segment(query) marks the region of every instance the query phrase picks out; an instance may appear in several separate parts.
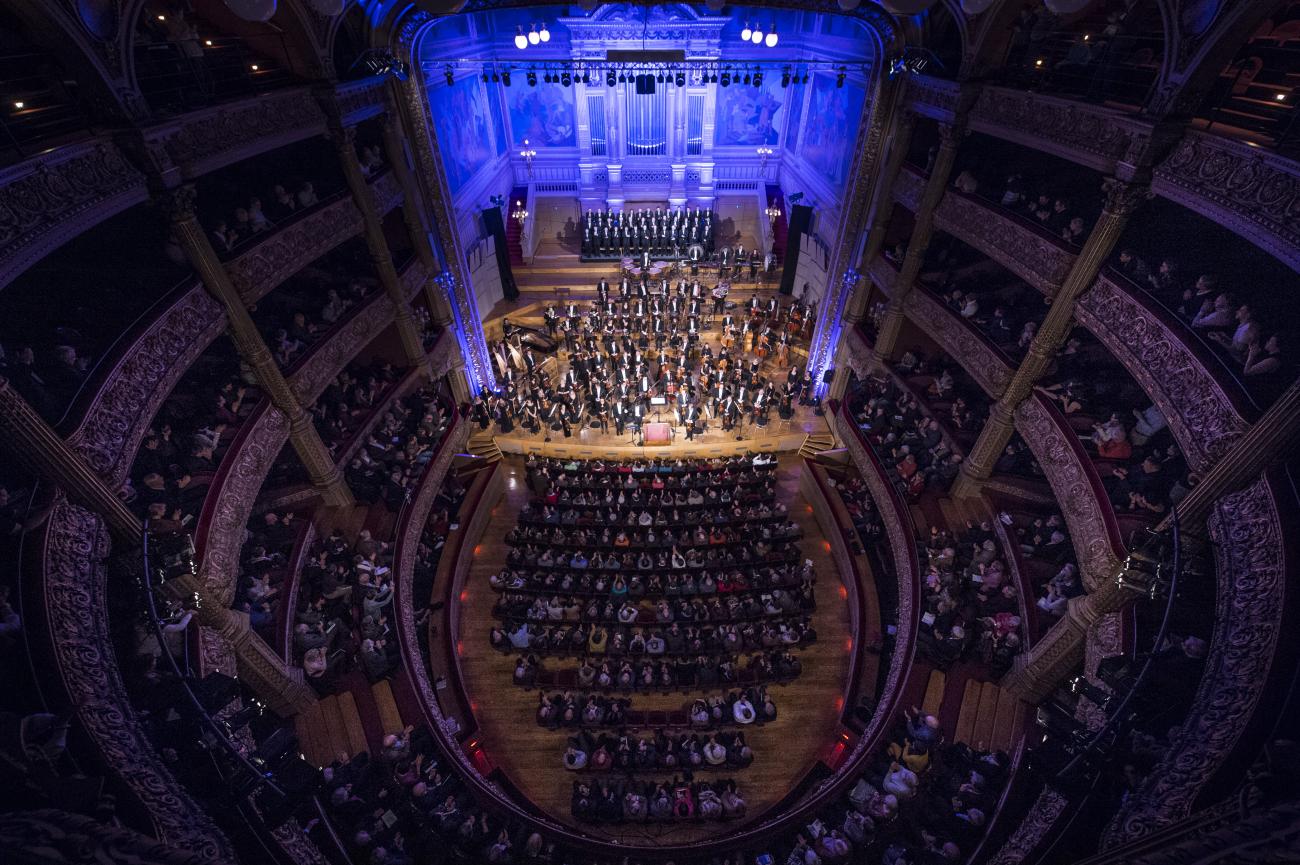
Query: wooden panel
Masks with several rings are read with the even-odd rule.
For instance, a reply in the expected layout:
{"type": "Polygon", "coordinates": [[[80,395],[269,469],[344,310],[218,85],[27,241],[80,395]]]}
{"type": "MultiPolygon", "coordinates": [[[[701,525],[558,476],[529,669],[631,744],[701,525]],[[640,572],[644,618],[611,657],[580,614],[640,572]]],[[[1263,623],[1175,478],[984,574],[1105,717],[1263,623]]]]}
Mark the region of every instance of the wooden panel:
{"type": "Polygon", "coordinates": [[[991,749],[1009,751],[1014,738],[1017,717],[1020,713],[1020,702],[1013,694],[999,687],[996,710],[991,743],[991,749]]]}
{"type": "Polygon", "coordinates": [[[318,701],[295,717],[295,731],[299,739],[301,752],[308,762],[318,767],[322,767],[332,761],[333,756],[330,750],[320,701],[318,701]]]}
{"type": "Polygon", "coordinates": [[[978,710],[970,744],[977,749],[986,749],[991,741],[996,712],[999,688],[993,683],[984,683],[982,687],[979,702],[978,710]]]}
{"type": "Polygon", "coordinates": [[[970,744],[979,706],[981,688],[980,683],[969,679],[966,683],[954,736],[955,741],[970,744]]]}
{"type": "Polygon", "coordinates": [[[345,727],[349,745],[349,753],[353,755],[368,751],[369,745],[357,706],[355,697],[351,691],[345,691],[340,694],[338,699],[340,714],[345,727]]]}
{"type": "Polygon", "coordinates": [[[946,674],[936,669],[930,674],[924,700],[921,707],[923,712],[931,714],[938,715],[945,690],[946,682],[946,674]]]}
{"type": "Polygon", "coordinates": [[[343,752],[352,755],[350,742],[340,709],[338,696],[330,696],[320,702],[328,737],[329,746],[332,753],[343,752]]]}
{"type": "Polygon", "coordinates": [[[387,734],[402,730],[405,726],[391,689],[391,685],[388,680],[382,680],[372,685],[372,691],[381,721],[383,733],[387,734]]]}

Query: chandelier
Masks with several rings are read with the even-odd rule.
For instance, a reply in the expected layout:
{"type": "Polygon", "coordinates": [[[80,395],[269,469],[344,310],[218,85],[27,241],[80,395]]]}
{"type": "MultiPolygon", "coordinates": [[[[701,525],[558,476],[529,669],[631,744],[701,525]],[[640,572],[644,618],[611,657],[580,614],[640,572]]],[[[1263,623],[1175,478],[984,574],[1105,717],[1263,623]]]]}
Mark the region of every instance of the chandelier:
{"type": "Polygon", "coordinates": [[[783,213],[775,201],[772,201],[767,207],[764,212],[770,222],[774,223],[783,213]]]}
{"type": "Polygon", "coordinates": [[[511,213],[511,217],[519,222],[521,226],[527,218],[529,213],[524,207],[523,201],[516,201],[515,208],[511,213]]]}
{"type": "Polygon", "coordinates": [[[529,176],[532,177],[533,160],[537,154],[537,151],[531,147],[528,139],[524,139],[523,148],[520,152],[520,156],[525,160],[529,176]]]}
{"type": "Polygon", "coordinates": [[[522,29],[522,25],[517,25],[514,41],[515,46],[521,50],[533,45],[549,42],[552,36],[544,21],[540,26],[535,23],[531,24],[531,29],[526,35],[522,29]]]}

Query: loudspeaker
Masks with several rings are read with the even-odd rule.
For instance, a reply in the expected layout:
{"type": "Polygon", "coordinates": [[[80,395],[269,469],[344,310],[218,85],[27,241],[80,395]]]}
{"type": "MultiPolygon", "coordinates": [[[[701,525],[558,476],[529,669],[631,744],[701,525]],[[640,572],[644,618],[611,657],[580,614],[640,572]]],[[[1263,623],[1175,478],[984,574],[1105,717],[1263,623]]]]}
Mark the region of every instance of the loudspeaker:
{"type": "Polygon", "coordinates": [[[640,74],[635,76],[635,92],[639,95],[653,95],[656,91],[656,81],[654,76],[649,74],[640,74]]]}
{"type": "Polygon", "coordinates": [[[829,368],[824,371],[822,378],[822,384],[828,384],[832,383],[835,373],[834,369],[829,368]]]}
{"type": "Polygon", "coordinates": [[[513,275],[502,211],[497,207],[482,210],[482,216],[486,230],[493,238],[504,298],[508,301],[516,301],[519,297],[519,292],[513,275]]]}
{"type": "Polygon", "coordinates": [[[793,294],[801,241],[801,237],[808,232],[812,214],[812,207],[804,205],[794,205],[790,211],[788,236],[779,292],[788,296],[793,294]]]}

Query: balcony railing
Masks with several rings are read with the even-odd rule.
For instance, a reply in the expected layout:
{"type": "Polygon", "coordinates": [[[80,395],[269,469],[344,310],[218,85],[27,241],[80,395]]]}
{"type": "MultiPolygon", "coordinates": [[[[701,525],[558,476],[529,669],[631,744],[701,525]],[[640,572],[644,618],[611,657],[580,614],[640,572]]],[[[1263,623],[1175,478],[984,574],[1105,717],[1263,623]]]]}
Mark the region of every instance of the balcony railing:
{"type": "Polygon", "coordinates": [[[1016,368],[988,339],[981,331],[951,308],[934,297],[928,288],[919,284],[907,296],[903,305],[906,316],[943,348],[947,354],[957,359],[970,375],[991,398],[995,399],[1003,394],[1016,368]]]}
{"type": "Polygon", "coordinates": [[[1133,376],[1164,415],[1192,471],[1204,471],[1231,448],[1259,413],[1246,388],[1213,348],[1203,342],[1195,332],[1145,290],[1107,268],[1077,302],[1076,317],[1133,376]]]}
{"type": "Polygon", "coordinates": [[[936,226],[980,251],[1040,291],[1050,296],[1060,287],[1074,264],[1077,254],[1063,239],[1054,236],[1041,227],[994,207],[985,200],[950,189],[946,192],[936,210],[935,219],[936,226]]]}
{"type": "Polygon", "coordinates": [[[915,213],[918,209],[926,181],[925,175],[915,166],[905,163],[900,169],[893,185],[894,199],[915,213]]]}
{"type": "Polygon", "coordinates": [[[1075,550],[1083,582],[1090,590],[1113,576],[1126,551],[1114,511],[1094,465],[1077,434],[1042,392],[1036,392],[1015,410],[1015,426],[1041,465],[1063,512],[1075,550]]]}

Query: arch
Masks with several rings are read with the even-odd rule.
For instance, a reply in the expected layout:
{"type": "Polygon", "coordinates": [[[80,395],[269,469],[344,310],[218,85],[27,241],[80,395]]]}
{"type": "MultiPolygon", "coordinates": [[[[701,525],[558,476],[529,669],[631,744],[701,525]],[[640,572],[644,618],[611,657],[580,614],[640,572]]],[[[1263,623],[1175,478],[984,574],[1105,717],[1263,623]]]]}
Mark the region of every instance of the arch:
{"type": "Polygon", "coordinates": [[[97,39],[88,32],[82,23],[69,15],[61,5],[43,3],[38,0],[14,0],[7,8],[24,24],[30,39],[52,54],[90,87],[84,98],[84,103],[92,119],[111,122],[140,119],[147,115],[147,108],[127,73],[120,48],[125,30],[124,18],[117,21],[115,38],[97,39]]]}
{"type": "Polygon", "coordinates": [[[1172,0],[1157,0],[1165,26],[1165,55],[1158,78],[1143,113],[1159,118],[1182,118],[1192,114],[1224,68],[1261,24],[1287,6],[1286,0],[1231,4],[1218,0],[1209,0],[1180,11],[1172,0]],[[1193,12],[1199,12],[1199,17],[1192,18],[1193,12]]]}

